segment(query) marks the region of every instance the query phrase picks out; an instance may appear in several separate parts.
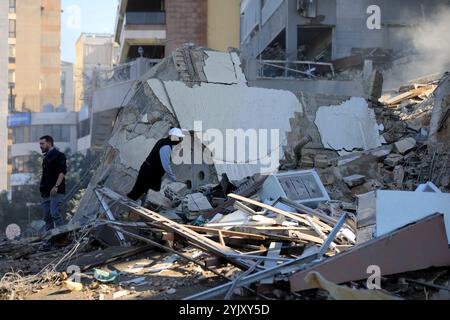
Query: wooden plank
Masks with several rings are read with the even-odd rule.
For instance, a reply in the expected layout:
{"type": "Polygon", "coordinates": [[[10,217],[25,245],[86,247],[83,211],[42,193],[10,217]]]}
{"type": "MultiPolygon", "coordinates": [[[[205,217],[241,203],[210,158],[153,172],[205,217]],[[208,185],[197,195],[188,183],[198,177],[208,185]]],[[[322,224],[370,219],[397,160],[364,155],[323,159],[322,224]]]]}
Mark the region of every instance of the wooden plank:
{"type": "Polygon", "coordinates": [[[313,236],[299,232],[300,231],[293,231],[293,232],[300,240],[304,240],[309,242],[313,242],[319,244],[323,244],[325,240],[319,237],[313,236]]]}
{"type": "Polygon", "coordinates": [[[262,233],[265,235],[270,236],[271,239],[280,241],[291,242],[297,242],[306,243],[313,242],[319,244],[323,244],[324,240],[318,237],[308,235],[300,233],[296,234],[297,238],[289,237],[291,236],[273,235],[262,233]]]}
{"type": "MultiPolygon", "coordinates": [[[[327,237],[323,232],[319,226],[314,223],[310,217],[305,217],[319,236],[321,238],[324,240],[326,240],[327,237]]],[[[340,252],[339,251],[336,247],[336,244],[333,242],[331,242],[330,245],[336,252],[340,252]]]]}
{"type": "MultiPolygon", "coordinates": [[[[157,213],[138,205],[133,201],[105,187],[98,189],[97,190],[103,195],[113,201],[124,206],[143,217],[152,221],[158,222],[159,226],[169,232],[173,232],[188,240],[193,245],[201,249],[216,255],[227,258],[227,254],[234,254],[238,252],[226,246],[224,246],[190,229],[183,225],[177,223],[157,213]]],[[[249,268],[250,264],[246,261],[237,258],[229,261],[239,267],[245,269],[249,268]]]]}
{"type": "Polygon", "coordinates": [[[424,86],[426,87],[422,87],[415,89],[411,90],[396,96],[385,101],[386,105],[395,105],[400,103],[404,100],[416,97],[424,94],[428,96],[430,94],[435,90],[435,88],[431,88],[428,86],[424,86]]]}
{"type": "Polygon", "coordinates": [[[222,232],[219,230],[218,234],[219,236],[219,238],[221,245],[225,246],[225,243],[222,232]]]}
{"type": "Polygon", "coordinates": [[[274,227],[250,227],[246,226],[244,227],[238,227],[238,229],[243,229],[249,233],[255,232],[257,234],[263,235],[267,237],[267,239],[276,240],[287,242],[314,242],[320,244],[322,244],[324,240],[318,237],[301,231],[293,230],[289,230],[294,228],[274,227]],[[267,231],[280,231],[278,230],[284,231],[288,230],[289,231],[295,231],[298,238],[294,238],[286,236],[274,234],[267,233],[267,231]]]}
{"type": "Polygon", "coordinates": [[[308,221],[297,214],[290,213],[272,206],[259,202],[255,200],[246,198],[238,195],[232,194],[227,195],[231,198],[252,204],[257,206],[271,211],[289,218],[303,223],[307,225],[309,224],[308,221]]]}
{"type": "Polygon", "coordinates": [[[316,210],[310,208],[304,205],[283,197],[281,197],[278,201],[283,204],[287,205],[299,211],[299,212],[314,216],[320,219],[321,219],[332,226],[334,226],[337,222],[337,220],[322,213],[316,210]]]}
{"type": "Polygon", "coordinates": [[[234,204],[234,208],[238,210],[242,211],[251,215],[255,215],[258,213],[246,205],[238,201],[237,200],[234,204]]]}
{"type": "Polygon", "coordinates": [[[188,228],[194,231],[199,232],[216,234],[220,233],[225,236],[233,236],[237,237],[253,239],[258,240],[265,240],[268,238],[265,236],[252,234],[250,233],[246,233],[233,231],[216,229],[212,228],[195,226],[187,225],[188,228]]]}

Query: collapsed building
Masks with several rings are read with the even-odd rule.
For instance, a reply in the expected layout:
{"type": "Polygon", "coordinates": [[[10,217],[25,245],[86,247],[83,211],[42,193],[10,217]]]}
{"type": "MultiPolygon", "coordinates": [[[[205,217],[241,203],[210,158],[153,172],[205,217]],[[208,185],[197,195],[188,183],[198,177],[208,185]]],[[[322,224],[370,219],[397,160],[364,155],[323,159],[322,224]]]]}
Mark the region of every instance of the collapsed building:
{"type": "MultiPolygon", "coordinates": [[[[106,142],[93,178],[69,224],[41,237],[1,244],[0,251],[11,264],[19,259],[33,261],[42,255],[37,247],[44,239],[58,242],[62,237],[75,238],[52,271],[57,272],[50,280],[78,290],[78,285],[59,275],[70,264],[79,265],[82,272],[156,248],[168,251],[226,281],[198,289],[178,298],[205,299],[224,295],[227,300],[234,294],[250,294],[264,299],[269,295],[286,299],[307,299],[324,297],[315,288],[326,290],[328,298],[339,299],[348,298],[385,299],[412,298],[416,288],[405,288],[405,282],[433,289],[448,288],[448,279],[438,267],[448,267],[450,260],[448,246],[450,218],[450,182],[448,124],[450,90],[448,73],[414,80],[390,95],[382,95],[382,75],[366,61],[360,80],[331,86],[341,86],[341,94],[309,92],[291,83],[288,91],[255,86],[255,82],[246,79],[238,52],[232,50],[226,53],[187,46],[178,49],[135,82],[124,99],[126,105],[117,112],[112,131],[106,142]],[[167,135],[171,127],[182,127],[189,136],[174,152],[173,159],[177,184],[164,181],[161,192],[150,191],[141,206],[124,197],[132,188],[141,165],[156,142],[167,135]],[[384,279],[383,290],[368,292],[364,283],[369,265],[379,265],[384,279]],[[425,276],[397,275],[426,269],[435,267],[425,276]],[[426,253],[421,257],[411,253],[411,245],[426,253]],[[191,246],[200,251],[189,256],[191,246]],[[352,288],[336,285],[351,282],[352,288]],[[219,268],[225,268],[226,276],[219,272],[219,268]],[[92,250],[101,246],[101,253],[92,250]]],[[[114,297],[132,295],[122,290],[124,283],[142,282],[150,292],[161,285],[147,274],[182,265],[170,258],[158,261],[165,267],[139,268],[141,277],[120,282],[114,297]]],[[[111,283],[120,275],[96,270],[91,277],[92,283],[79,290],[96,291],[99,283],[111,283]]],[[[12,276],[4,278],[0,289],[11,295],[11,283],[25,282],[12,276]]],[[[178,288],[198,283],[184,274],[178,288]]],[[[171,286],[158,291],[170,295],[176,291],[172,280],[171,286]]],[[[121,276],[134,276],[129,267],[121,276]]],[[[34,266],[28,271],[37,274],[34,266]]]]}

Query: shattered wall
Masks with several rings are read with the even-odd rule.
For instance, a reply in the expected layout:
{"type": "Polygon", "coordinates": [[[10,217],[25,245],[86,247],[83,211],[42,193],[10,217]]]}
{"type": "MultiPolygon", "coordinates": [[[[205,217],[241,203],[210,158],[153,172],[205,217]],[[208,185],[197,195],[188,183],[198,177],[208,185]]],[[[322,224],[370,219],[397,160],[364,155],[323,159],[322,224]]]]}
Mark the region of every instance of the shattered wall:
{"type": "MultiPolygon", "coordinates": [[[[193,191],[204,184],[217,183],[220,175],[225,172],[231,180],[239,180],[262,171],[261,159],[255,162],[251,154],[246,155],[244,162],[229,161],[216,156],[216,149],[212,149],[203,133],[213,130],[227,138],[227,131],[238,129],[245,133],[254,130],[279,130],[279,135],[274,146],[262,155],[262,159],[283,158],[283,149],[287,144],[287,136],[291,131],[292,119],[303,112],[302,106],[294,94],[286,91],[249,87],[240,66],[240,60],[235,52],[223,53],[186,47],[178,50],[143,76],[127,106],[119,113],[111,136],[107,144],[100,166],[95,173],[75,215],[75,220],[92,217],[99,212],[100,207],[93,191],[97,185],[102,184],[122,194],[127,194],[134,184],[139,168],[157,141],[167,135],[170,128],[175,125],[190,132],[190,139],[185,139],[182,144],[174,149],[174,172],[180,182],[185,182],[193,191]],[[209,156],[199,163],[193,161],[195,156],[194,147],[198,145],[209,156]],[[190,153],[191,161],[179,163],[178,159],[186,157],[186,153],[190,153]],[[201,127],[195,126],[200,121],[201,127]]],[[[279,161],[269,168],[273,172],[279,167],[279,161]]],[[[246,149],[251,147],[251,140],[245,140],[246,149]]]]}
{"type": "Polygon", "coordinates": [[[450,78],[450,73],[447,73],[442,79],[434,94],[435,96],[434,108],[433,108],[430,126],[429,141],[430,147],[439,152],[446,151],[447,153],[450,149],[450,78]]]}

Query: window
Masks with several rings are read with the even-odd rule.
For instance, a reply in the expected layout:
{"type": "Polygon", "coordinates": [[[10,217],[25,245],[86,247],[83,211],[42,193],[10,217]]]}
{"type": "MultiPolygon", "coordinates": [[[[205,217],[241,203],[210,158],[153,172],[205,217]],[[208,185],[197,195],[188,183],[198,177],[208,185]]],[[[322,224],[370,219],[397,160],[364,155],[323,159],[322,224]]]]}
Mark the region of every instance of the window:
{"type": "Polygon", "coordinates": [[[20,173],[29,173],[33,172],[33,169],[30,162],[31,162],[32,158],[31,156],[18,156],[13,158],[12,163],[12,172],[13,174],[20,173]]]}
{"type": "Polygon", "coordinates": [[[52,136],[56,142],[70,142],[70,125],[35,125],[31,127],[30,142],[38,141],[41,136],[48,135],[52,136]]]}
{"type": "Polygon", "coordinates": [[[9,22],[9,38],[16,38],[16,20],[10,19],[9,22]]]}
{"type": "Polygon", "coordinates": [[[18,127],[13,128],[13,144],[24,143],[37,143],[39,140],[39,138],[45,135],[49,135],[53,137],[56,142],[70,142],[70,125],[34,125],[30,126],[26,126],[18,127]]]}
{"type": "Polygon", "coordinates": [[[90,119],[87,119],[80,121],[78,125],[78,138],[81,138],[89,135],[90,133],[90,119]]]}
{"type": "Polygon", "coordinates": [[[16,50],[15,45],[9,45],[9,63],[15,63],[16,59],[15,60],[16,54],[16,50]]]}
{"type": "Polygon", "coordinates": [[[8,79],[9,83],[15,83],[15,79],[16,75],[15,70],[8,70],[8,79]]]}
{"type": "Polygon", "coordinates": [[[70,127],[66,125],[61,127],[61,141],[66,142],[70,142],[70,127]]]}
{"type": "Polygon", "coordinates": [[[9,13],[15,13],[16,11],[16,0],[9,0],[9,13]]]}
{"type": "Polygon", "coordinates": [[[9,45],[9,57],[15,57],[16,55],[16,50],[15,45],[9,45]]]}
{"type": "Polygon", "coordinates": [[[13,128],[13,143],[16,144],[25,143],[25,127],[17,127],[13,128]]]}

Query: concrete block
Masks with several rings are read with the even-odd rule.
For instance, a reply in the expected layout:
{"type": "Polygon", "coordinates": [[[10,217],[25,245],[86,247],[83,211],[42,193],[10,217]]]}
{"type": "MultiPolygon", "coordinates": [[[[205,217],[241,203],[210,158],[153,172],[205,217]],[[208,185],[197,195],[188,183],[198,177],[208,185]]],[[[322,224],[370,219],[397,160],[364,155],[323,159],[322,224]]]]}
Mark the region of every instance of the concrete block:
{"type": "Polygon", "coordinates": [[[193,193],[195,194],[190,194],[186,196],[183,200],[183,204],[188,211],[192,212],[196,212],[207,211],[212,210],[212,207],[208,200],[203,194],[199,193],[193,193]]]}
{"type": "Polygon", "coordinates": [[[300,163],[300,167],[305,168],[313,168],[314,166],[314,159],[310,156],[302,156],[300,163]]]}
{"type": "Polygon", "coordinates": [[[401,155],[397,154],[389,154],[384,161],[384,164],[388,165],[386,166],[394,167],[401,163],[403,161],[403,157],[401,155]]]}
{"type": "Polygon", "coordinates": [[[403,183],[405,175],[405,170],[403,166],[399,165],[396,165],[394,169],[394,181],[397,185],[401,185],[403,183]]]}
{"type": "Polygon", "coordinates": [[[379,127],[377,123],[374,111],[368,108],[368,102],[362,98],[351,97],[351,99],[339,105],[320,107],[316,114],[316,118],[314,122],[319,130],[323,146],[337,151],[341,156],[350,153],[356,149],[370,150],[381,146],[384,140],[379,133],[379,127]]]}
{"type": "Polygon", "coordinates": [[[359,175],[358,174],[349,176],[343,178],[344,182],[350,187],[354,187],[360,185],[361,185],[366,181],[366,177],[363,175],[359,175]]]}
{"type": "Polygon", "coordinates": [[[177,182],[169,182],[163,187],[164,191],[164,194],[170,198],[170,196],[168,196],[168,194],[173,195],[180,197],[184,197],[189,191],[187,186],[185,183],[177,182]]]}
{"type": "Polygon", "coordinates": [[[318,154],[320,155],[316,155],[314,159],[315,167],[318,168],[326,168],[330,166],[331,165],[330,161],[326,155],[324,155],[318,154]]]}
{"type": "Polygon", "coordinates": [[[404,154],[409,151],[416,147],[416,141],[415,139],[410,137],[411,138],[406,138],[401,140],[394,143],[396,149],[399,153],[404,154]]]}
{"type": "Polygon", "coordinates": [[[166,198],[162,193],[154,191],[150,189],[147,194],[146,201],[146,205],[151,204],[155,206],[164,208],[169,209],[171,208],[171,203],[170,199],[166,198]]]}

